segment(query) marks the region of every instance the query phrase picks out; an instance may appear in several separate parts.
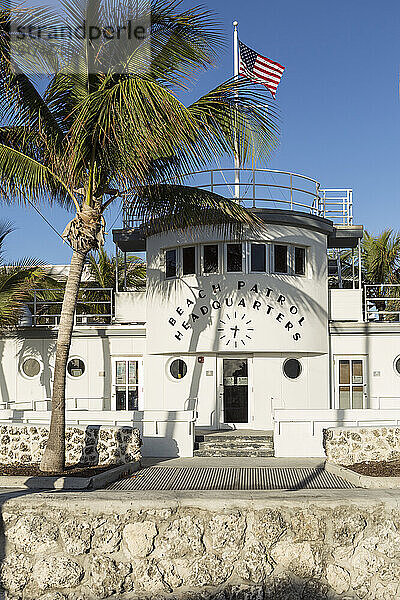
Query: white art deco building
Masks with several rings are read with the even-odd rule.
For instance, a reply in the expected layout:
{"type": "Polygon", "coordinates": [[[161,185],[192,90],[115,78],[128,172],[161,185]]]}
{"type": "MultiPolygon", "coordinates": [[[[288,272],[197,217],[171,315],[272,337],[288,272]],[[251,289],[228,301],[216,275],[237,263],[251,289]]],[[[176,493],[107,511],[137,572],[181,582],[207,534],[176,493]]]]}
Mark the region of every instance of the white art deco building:
{"type": "MultiPolygon", "coordinates": [[[[389,299],[394,289],[363,288],[358,267],[363,226],[353,224],[352,190],[323,190],[316,180],[295,174],[266,170],[242,171],[235,189],[233,169],[196,174],[194,182],[224,196],[234,193],[259,216],[264,226],[255,232],[249,230],[238,239],[210,226],[146,236],[144,227],[126,209],[123,228],[112,233],[119,253],[147,251],[147,291],[118,290],[115,295],[110,292],[110,309],[103,321],[77,315],[67,375],[67,421],[74,423],[133,423],[142,430],[145,456],[193,456],[195,429],[215,431],[219,429],[274,432],[275,456],[323,456],[322,431],[325,427],[400,423],[400,326],[398,305],[389,299]],[[350,272],[342,273],[338,249],[348,249],[350,272]],[[329,288],[328,280],[334,281],[335,287],[329,288]]],[[[45,316],[38,310],[39,300],[18,336],[1,340],[0,387],[1,401],[0,420],[44,423],[49,421],[57,316],[45,316]]]]}

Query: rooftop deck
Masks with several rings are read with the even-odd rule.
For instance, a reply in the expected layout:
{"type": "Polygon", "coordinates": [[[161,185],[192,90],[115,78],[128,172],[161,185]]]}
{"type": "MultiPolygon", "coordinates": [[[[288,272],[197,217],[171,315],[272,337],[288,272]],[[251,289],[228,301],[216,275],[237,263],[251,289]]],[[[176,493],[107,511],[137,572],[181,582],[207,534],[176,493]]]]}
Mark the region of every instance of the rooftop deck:
{"type": "MultiPolygon", "coordinates": [[[[301,174],[271,169],[228,168],[226,169],[213,169],[188,173],[183,179],[165,182],[169,183],[181,183],[209,191],[224,197],[235,199],[248,208],[263,208],[298,211],[314,215],[331,220],[335,225],[348,226],[353,226],[353,193],[351,189],[322,189],[320,184],[317,180],[301,174]]],[[[132,211],[129,202],[124,203],[123,229],[138,227],[141,222],[132,211]]]]}

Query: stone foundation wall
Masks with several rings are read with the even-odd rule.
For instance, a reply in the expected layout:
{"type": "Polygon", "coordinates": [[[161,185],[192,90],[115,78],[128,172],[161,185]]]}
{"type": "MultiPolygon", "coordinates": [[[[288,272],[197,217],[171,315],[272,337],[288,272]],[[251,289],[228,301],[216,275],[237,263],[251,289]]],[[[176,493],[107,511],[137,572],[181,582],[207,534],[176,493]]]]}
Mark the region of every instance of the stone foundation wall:
{"type": "Polygon", "coordinates": [[[37,494],[6,501],[2,508],[4,527],[1,581],[9,599],[16,600],[97,600],[102,599],[169,600],[334,600],[343,599],[393,600],[400,592],[400,510],[396,498],[369,500],[356,492],[353,500],[344,494],[341,499],[302,496],[298,499],[265,496],[259,501],[242,495],[240,500],[220,499],[211,496],[190,500],[158,498],[151,502],[128,493],[102,492],[87,494],[37,494]]]}
{"type": "MultiPolygon", "coordinates": [[[[80,462],[87,465],[123,464],[140,459],[140,438],[139,431],[130,427],[97,426],[93,425],[82,426],[75,425],[66,427],[66,463],[74,464],[80,462]]],[[[48,437],[49,427],[45,425],[29,425],[0,423],[0,463],[7,464],[24,463],[28,464],[40,462],[48,437]]]]}
{"type": "Polygon", "coordinates": [[[327,459],[331,462],[345,466],[361,462],[382,461],[400,459],[400,427],[391,427],[374,426],[370,427],[362,427],[342,428],[344,427],[331,428],[324,430],[324,434],[323,443],[327,459]]]}

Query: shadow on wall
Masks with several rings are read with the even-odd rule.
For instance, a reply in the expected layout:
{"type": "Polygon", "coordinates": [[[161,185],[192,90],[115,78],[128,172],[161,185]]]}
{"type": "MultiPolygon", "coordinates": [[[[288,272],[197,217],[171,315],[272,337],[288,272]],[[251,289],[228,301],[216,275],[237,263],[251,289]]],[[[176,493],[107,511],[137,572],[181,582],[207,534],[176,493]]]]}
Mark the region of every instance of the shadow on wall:
{"type": "MultiPolygon", "coordinates": [[[[269,274],[262,277],[256,274],[248,274],[240,273],[227,275],[218,274],[200,277],[196,276],[194,285],[189,285],[184,278],[165,280],[163,272],[158,269],[151,269],[147,289],[147,298],[151,300],[163,298],[163,302],[170,302],[178,296],[183,303],[185,311],[180,320],[188,319],[188,315],[194,313],[199,316],[195,323],[190,322],[190,339],[188,347],[189,352],[197,352],[200,337],[211,325],[213,319],[218,318],[220,312],[220,308],[233,306],[237,299],[243,300],[245,305],[242,309],[258,315],[264,311],[270,299],[266,294],[266,290],[271,289],[271,297],[274,317],[282,305],[277,303],[277,298],[281,296],[285,298],[285,314],[289,305],[293,304],[297,308],[296,319],[289,312],[286,316],[295,323],[297,317],[305,316],[308,320],[311,316],[322,326],[326,328],[328,317],[327,307],[322,305],[312,296],[302,288],[303,281],[290,275],[279,275],[269,274]],[[238,289],[239,280],[246,285],[238,289]],[[189,301],[193,303],[186,309],[185,305],[189,301]],[[258,291],[254,291],[255,283],[258,291]]],[[[219,336],[215,336],[211,351],[221,351],[219,336]]],[[[171,306],[172,315],[178,322],[179,316],[174,312],[175,306],[171,306]]],[[[165,331],[175,331],[166,320],[165,331]]],[[[319,282],[318,275],[314,274],[314,280],[319,282]]]]}
{"type": "Polygon", "coordinates": [[[207,591],[189,592],[181,597],[181,600],[329,600],[358,600],[359,597],[354,593],[349,592],[343,596],[336,595],[329,586],[318,581],[306,581],[283,574],[282,575],[271,579],[271,583],[267,586],[249,585],[231,585],[224,589],[220,589],[217,591],[207,591]]]}
{"type": "Polygon", "coordinates": [[[10,402],[10,398],[8,389],[7,384],[7,380],[4,371],[3,365],[3,361],[5,346],[5,341],[1,340],[0,343],[0,400],[8,404],[10,402]]]}
{"type": "MultiPolygon", "coordinates": [[[[100,426],[98,425],[90,425],[86,427],[85,434],[84,443],[81,456],[78,463],[85,464],[90,464],[91,466],[95,466],[99,464],[99,455],[98,446],[100,426]]],[[[66,437],[66,443],[68,443],[68,439],[66,437]]]]}
{"type": "Polygon", "coordinates": [[[42,365],[40,376],[40,384],[45,391],[44,397],[37,399],[51,398],[52,394],[52,382],[53,372],[50,364],[54,359],[56,344],[57,343],[49,338],[47,332],[44,334],[42,339],[31,339],[24,337],[24,332],[21,332],[18,338],[21,342],[17,352],[18,360],[18,372],[21,372],[21,367],[24,359],[32,357],[38,359],[42,365]]]}

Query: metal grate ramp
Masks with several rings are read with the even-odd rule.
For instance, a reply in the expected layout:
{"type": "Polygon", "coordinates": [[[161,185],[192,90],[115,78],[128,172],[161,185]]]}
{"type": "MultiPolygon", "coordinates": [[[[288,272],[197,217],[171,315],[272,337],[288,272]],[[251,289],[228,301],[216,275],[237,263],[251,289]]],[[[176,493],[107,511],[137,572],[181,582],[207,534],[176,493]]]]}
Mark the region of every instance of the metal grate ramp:
{"type": "Polygon", "coordinates": [[[336,489],[354,488],[353,485],[321,468],[271,468],[261,467],[257,468],[183,467],[148,467],[127,478],[114,483],[106,489],[122,491],[160,491],[165,490],[182,491],[233,490],[269,490],[336,489]]]}

